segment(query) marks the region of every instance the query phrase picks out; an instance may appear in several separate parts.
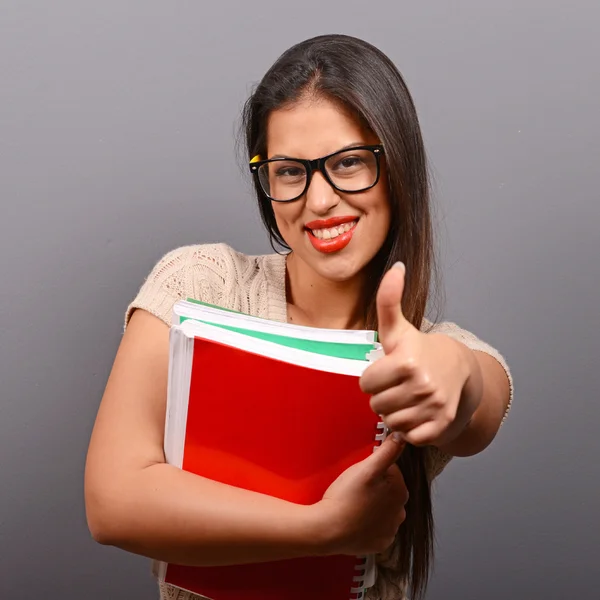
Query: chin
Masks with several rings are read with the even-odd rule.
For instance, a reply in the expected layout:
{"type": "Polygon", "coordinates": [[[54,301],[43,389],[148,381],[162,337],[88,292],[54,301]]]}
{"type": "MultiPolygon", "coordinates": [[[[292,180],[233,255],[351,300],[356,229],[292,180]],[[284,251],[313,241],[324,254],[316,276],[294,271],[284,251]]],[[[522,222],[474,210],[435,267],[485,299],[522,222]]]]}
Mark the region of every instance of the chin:
{"type": "Polygon", "coordinates": [[[336,283],[341,283],[352,280],[360,274],[370,261],[365,259],[361,260],[356,257],[344,256],[344,253],[333,253],[320,256],[315,260],[307,261],[308,265],[323,278],[336,283]]]}
{"type": "MultiPolygon", "coordinates": [[[[293,244],[289,244],[293,252],[302,263],[317,275],[326,280],[337,283],[349,282],[362,274],[377,254],[381,246],[378,239],[370,239],[364,240],[364,235],[355,236],[348,245],[337,251],[320,251],[314,247],[304,231],[301,239],[296,238],[293,244]]],[[[383,244],[383,238],[380,243],[383,244]]]]}

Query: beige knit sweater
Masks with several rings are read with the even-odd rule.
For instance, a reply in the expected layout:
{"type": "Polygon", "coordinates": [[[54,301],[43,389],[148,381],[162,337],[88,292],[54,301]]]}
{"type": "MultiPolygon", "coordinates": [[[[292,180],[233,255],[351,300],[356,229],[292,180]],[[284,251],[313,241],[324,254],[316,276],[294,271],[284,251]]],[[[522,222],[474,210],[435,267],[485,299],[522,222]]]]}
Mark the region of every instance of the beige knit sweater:
{"type": "MultiPolygon", "coordinates": [[[[170,325],[173,306],[180,299],[193,298],[226,308],[282,322],[287,321],[285,276],[286,278],[285,256],[277,254],[247,256],[224,244],[207,244],[182,247],[168,253],[157,263],[143,284],[136,297],[126,310],[125,328],[133,311],[138,308],[146,310],[170,325]]],[[[443,333],[466,344],[469,348],[487,353],[495,357],[504,368],[509,378],[512,404],[513,391],[511,374],[504,358],[493,348],[469,332],[449,322],[433,325],[432,332],[443,333]]],[[[428,450],[428,470],[431,481],[443,470],[452,457],[431,446],[428,450]]],[[[160,585],[160,600],[200,600],[200,596],[181,591],[166,585],[160,585]]],[[[370,600],[401,600],[389,590],[383,581],[378,581],[379,594],[375,594],[374,590],[366,597],[370,600]]],[[[422,329],[430,330],[431,323],[425,321],[422,329]]]]}

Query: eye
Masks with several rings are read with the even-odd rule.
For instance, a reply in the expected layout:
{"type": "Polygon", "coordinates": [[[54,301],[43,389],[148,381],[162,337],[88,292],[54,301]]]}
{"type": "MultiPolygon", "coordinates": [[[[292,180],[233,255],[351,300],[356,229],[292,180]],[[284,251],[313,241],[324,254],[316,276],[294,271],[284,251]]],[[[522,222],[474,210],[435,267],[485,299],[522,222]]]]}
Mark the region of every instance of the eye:
{"type": "Polygon", "coordinates": [[[359,171],[364,168],[365,164],[363,157],[357,154],[345,154],[347,155],[338,156],[329,167],[334,172],[338,175],[350,174],[359,171]]]}
{"type": "Polygon", "coordinates": [[[355,167],[359,165],[362,162],[360,157],[354,156],[345,157],[339,161],[338,166],[345,169],[355,167]]]}
{"type": "Polygon", "coordinates": [[[281,178],[299,178],[304,176],[304,168],[297,166],[281,166],[276,171],[276,177],[281,178]]]}

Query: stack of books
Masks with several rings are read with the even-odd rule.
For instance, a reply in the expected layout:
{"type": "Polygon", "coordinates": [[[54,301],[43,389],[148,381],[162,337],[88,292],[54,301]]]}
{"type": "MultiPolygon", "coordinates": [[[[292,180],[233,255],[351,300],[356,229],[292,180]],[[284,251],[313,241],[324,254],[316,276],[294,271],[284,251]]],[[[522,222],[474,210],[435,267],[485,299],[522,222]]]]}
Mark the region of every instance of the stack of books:
{"type": "MultiPolygon", "coordinates": [[[[332,482],[350,466],[368,457],[387,435],[383,424],[370,408],[368,396],[360,390],[359,378],[366,367],[382,353],[376,332],[320,329],[267,320],[189,300],[175,304],[171,330],[166,425],[164,446],[167,463],[206,478],[301,504],[317,503],[332,482]]],[[[361,600],[374,579],[374,557],[356,557],[344,555],[281,560],[263,563],[213,567],[192,567],[160,562],[154,565],[159,580],[213,600],[361,600]]]]}

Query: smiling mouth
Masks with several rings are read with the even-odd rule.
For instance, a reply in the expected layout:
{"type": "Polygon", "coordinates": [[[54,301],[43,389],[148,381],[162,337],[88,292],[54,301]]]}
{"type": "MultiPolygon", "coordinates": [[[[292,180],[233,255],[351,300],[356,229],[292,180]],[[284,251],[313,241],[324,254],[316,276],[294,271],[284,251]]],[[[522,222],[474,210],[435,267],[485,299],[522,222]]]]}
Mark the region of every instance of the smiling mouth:
{"type": "Polygon", "coordinates": [[[312,233],[317,239],[321,240],[325,240],[334,239],[341,235],[348,232],[356,226],[358,219],[333,227],[327,228],[312,229],[307,227],[306,229],[312,233]]]}
{"type": "Polygon", "coordinates": [[[314,249],[323,254],[331,254],[336,253],[344,249],[350,244],[360,218],[353,218],[341,217],[328,220],[309,222],[305,228],[308,238],[314,249]],[[330,225],[324,228],[323,225],[330,225]]]}

